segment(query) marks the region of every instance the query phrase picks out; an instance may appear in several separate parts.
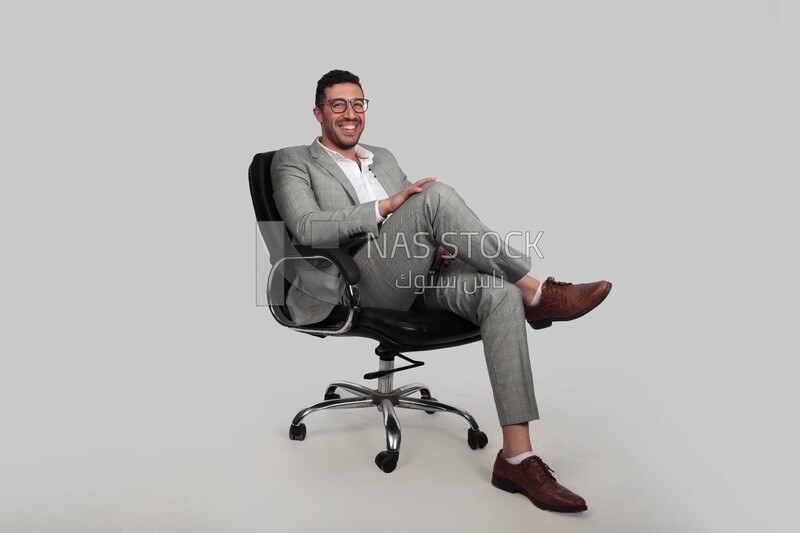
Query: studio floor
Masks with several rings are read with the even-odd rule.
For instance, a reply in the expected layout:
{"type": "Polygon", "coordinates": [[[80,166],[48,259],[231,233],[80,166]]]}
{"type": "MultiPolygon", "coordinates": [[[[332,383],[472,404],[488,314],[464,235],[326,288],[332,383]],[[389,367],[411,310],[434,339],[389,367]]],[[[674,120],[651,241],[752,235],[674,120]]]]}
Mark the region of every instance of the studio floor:
{"type": "Polygon", "coordinates": [[[376,468],[373,457],[386,446],[381,417],[375,408],[318,412],[306,418],[308,434],[303,442],[288,439],[288,424],[298,409],[321,398],[327,383],[335,379],[355,380],[375,364],[371,341],[360,339],[319,340],[284,330],[269,322],[261,325],[273,342],[296,350],[294,365],[279,362],[271,349],[230,354],[226,364],[205,359],[181,373],[182,360],[173,360],[161,369],[180,382],[155,380],[146,370],[130,370],[116,386],[85,381],[81,390],[55,394],[26,406],[26,432],[5,438],[0,531],[126,532],[161,531],[208,531],[357,532],[418,530],[456,532],[514,531],[614,532],[703,531],[718,518],[696,503],[704,498],[703,487],[692,483],[693,464],[687,450],[664,441],[664,433],[623,395],[605,394],[587,385],[592,377],[575,371],[580,362],[541,356],[537,393],[543,417],[532,425],[536,452],[554,469],[558,480],[587,499],[589,511],[568,516],[538,509],[522,496],[499,491],[490,484],[491,467],[502,442],[479,343],[425,354],[426,366],[396,375],[395,384],[424,380],[438,399],[469,409],[490,439],[486,449],[471,451],[466,442],[467,422],[453,414],[398,410],[403,433],[399,466],[389,475],[376,468]],[[37,411],[48,424],[37,424],[37,411]]]}

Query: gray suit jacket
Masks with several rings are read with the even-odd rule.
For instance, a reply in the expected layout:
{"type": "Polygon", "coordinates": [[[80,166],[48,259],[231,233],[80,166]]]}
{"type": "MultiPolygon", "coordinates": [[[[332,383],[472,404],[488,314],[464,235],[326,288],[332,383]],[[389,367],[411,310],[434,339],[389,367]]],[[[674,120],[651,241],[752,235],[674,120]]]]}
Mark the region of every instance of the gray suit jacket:
{"type": "MultiPolygon", "coordinates": [[[[315,140],[310,146],[299,146],[281,149],[275,154],[271,168],[275,201],[280,214],[298,244],[334,247],[342,240],[362,235],[377,235],[379,230],[375,213],[375,202],[360,203],[352,184],[336,163],[315,140]]],[[[310,261],[299,266],[286,302],[294,321],[301,325],[310,324],[324,319],[341,299],[345,285],[335,268],[326,261],[310,261]]],[[[411,184],[398,165],[393,155],[385,148],[361,145],[374,154],[371,170],[388,194],[392,195],[411,184]]]]}

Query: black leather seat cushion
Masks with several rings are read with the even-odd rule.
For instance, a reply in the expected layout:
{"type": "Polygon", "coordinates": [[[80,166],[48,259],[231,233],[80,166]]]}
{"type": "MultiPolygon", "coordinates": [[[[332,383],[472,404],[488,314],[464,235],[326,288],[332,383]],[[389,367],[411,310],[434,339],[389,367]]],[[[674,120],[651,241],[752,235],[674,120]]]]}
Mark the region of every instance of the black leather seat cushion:
{"type": "MultiPolygon", "coordinates": [[[[387,347],[400,351],[411,351],[424,350],[433,347],[440,348],[473,342],[480,338],[480,331],[477,325],[448,311],[415,309],[411,311],[400,311],[378,308],[361,308],[354,327],[342,336],[357,336],[378,339],[387,347]]],[[[343,306],[338,306],[326,320],[314,325],[321,326],[343,325],[349,310],[343,306]]]]}

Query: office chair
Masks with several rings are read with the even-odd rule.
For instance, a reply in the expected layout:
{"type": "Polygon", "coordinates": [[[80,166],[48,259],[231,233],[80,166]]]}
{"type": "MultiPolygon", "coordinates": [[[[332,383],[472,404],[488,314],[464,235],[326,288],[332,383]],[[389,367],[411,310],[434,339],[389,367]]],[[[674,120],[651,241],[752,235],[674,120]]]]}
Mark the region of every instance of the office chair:
{"type": "Polygon", "coordinates": [[[355,336],[373,339],[379,343],[374,353],[379,357],[378,370],[364,375],[365,380],[378,379],[377,388],[373,389],[348,381],[336,381],[327,385],[323,401],[302,408],[292,420],[289,430],[290,439],[303,441],[306,436],[306,426],[302,421],[312,413],[326,409],[375,407],[382,413],[386,434],[386,449],[377,454],[375,462],[380,469],[389,474],[396,468],[399,457],[401,430],[395,408],[423,410],[430,414],[441,412],[454,413],[466,419],[470,426],[467,431],[467,442],[471,449],[484,448],[488,442],[486,434],[480,430],[476,421],[468,412],[435,399],[426,385],[417,382],[393,389],[393,377],[395,373],[425,364],[405,356],[403,352],[423,351],[462,345],[480,340],[480,331],[478,326],[448,311],[432,311],[415,306],[408,311],[360,307],[358,285],[360,270],[350,255],[366,242],[366,237],[345,241],[337,248],[315,248],[292,244],[290,231],[284,225],[274,202],[270,168],[275,151],[256,154],[249,168],[250,191],[260,232],[269,252],[272,265],[267,282],[268,306],[277,323],[294,330],[322,338],[355,336]],[[324,321],[310,325],[298,326],[291,319],[289,311],[282,303],[293,274],[293,263],[308,261],[329,261],[336,266],[347,285],[345,296],[346,305],[338,305],[324,321]],[[408,364],[395,369],[395,358],[404,359],[408,364]],[[351,394],[342,398],[337,389],[351,394]]]}

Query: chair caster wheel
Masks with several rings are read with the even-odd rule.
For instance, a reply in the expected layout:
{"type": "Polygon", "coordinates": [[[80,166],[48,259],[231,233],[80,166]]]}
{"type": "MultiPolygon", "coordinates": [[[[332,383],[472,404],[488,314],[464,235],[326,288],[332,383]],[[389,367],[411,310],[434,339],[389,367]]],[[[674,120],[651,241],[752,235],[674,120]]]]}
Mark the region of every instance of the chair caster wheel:
{"type": "MultiPolygon", "coordinates": [[[[427,400],[437,401],[436,398],[431,397],[430,391],[427,389],[421,389],[420,391],[422,400],[423,399],[429,399],[427,400]]],[[[436,412],[437,411],[427,410],[425,412],[428,414],[435,414],[436,412]]]]}
{"type": "Polygon", "coordinates": [[[395,470],[398,462],[399,456],[399,452],[395,451],[383,451],[378,453],[375,459],[375,463],[382,471],[386,473],[390,473],[395,470]]]}
{"type": "Polygon", "coordinates": [[[470,428],[468,431],[468,435],[467,440],[469,447],[473,450],[480,448],[483,449],[488,443],[488,438],[485,433],[479,430],[474,430],[470,428]]]}
{"type": "Polygon", "coordinates": [[[296,440],[301,441],[305,439],[306,435],[306,425],[302,423],[296,426],[292,424],[289,429],[289,436],[290,440],[296,440]]]}
{"type": "MultiPolygon", "coordinates": [[[[428,414],[434,414],[438,411],[432,410],[426,410],[425,412],[428,414]]],[[[435,401],[437,401],[436,398],[429,397],[428,399],[435,401]]]]}

